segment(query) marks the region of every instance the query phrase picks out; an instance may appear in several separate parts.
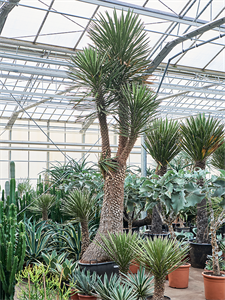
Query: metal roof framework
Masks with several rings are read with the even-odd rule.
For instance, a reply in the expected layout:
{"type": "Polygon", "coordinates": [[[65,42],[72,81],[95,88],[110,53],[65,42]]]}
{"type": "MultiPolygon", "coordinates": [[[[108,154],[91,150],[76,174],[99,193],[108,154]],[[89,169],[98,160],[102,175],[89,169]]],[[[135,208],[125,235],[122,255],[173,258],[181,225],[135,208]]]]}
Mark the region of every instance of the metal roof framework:
{"type": "MultiPolygon", "coordinates": [[[[70,55],[79,51],[90,42],[87,33],[88,27],[97,14],[108,10],[111,14],[114,8],[118,11],[132,9],[135,13],[139,14],[145,25],[145,29],[149,36],[151,49],[150,56],[152,63],[149,71],[152,75],[153,81],[152,89],[156,91],[162,79],[168,60],[170,62],[157,97],[161,99],[160,113],[162,117],[177,118],[184,118],[202,111],[222,119],[225,113],[225,1],[209,0],[184,0],[180,1],[166,0],[127,0],[123,1],[107,0],[31,0],[0,0],[0,118],[5,121],[5,129],[11,129],[16,119],[28,119],[69,122],[74,123],[77,117],[86,115],[84,110],[73,109],[74,95],[61,94],[69,84],[66,72],[69,64],[70,55]]],[[[81,91],[77,90],[75,97],[79,99],[81,91]]]]}

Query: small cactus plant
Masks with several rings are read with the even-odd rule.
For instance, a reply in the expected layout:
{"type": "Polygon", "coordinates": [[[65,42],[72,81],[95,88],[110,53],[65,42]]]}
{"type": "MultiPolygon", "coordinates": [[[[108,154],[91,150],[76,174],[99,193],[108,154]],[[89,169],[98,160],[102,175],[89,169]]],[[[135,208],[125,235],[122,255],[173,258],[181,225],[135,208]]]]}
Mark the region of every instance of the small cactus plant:
{"type": "Polygon", "coordinates": [[[8,213],[8,217],[4,211],[4,205],[3,201],[0,201],[0,299],[9,300],[13,300],[15,291],[15,286],[16,282],[15,275],[22,269],[24,261],[25,255],[26,246],[25,235],[25,228],[23,222],[17,223],[17,210],[15,205],[11,203],[8,213]]]}

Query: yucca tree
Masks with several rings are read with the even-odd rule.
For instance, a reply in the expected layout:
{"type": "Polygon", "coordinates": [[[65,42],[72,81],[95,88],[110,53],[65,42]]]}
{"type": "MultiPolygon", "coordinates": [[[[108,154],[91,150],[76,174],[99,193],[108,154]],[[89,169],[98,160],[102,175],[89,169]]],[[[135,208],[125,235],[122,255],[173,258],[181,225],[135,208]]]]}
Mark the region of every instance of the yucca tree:
{"type": "Polygon", "coordinates": [[[46,221],[48,220],[48,216],[50,212],[51,206],[52,208],[55,204],[55,196],[50,194],[43,194],[35,199],[33,203],[29,208],[32,212],[34,212],[42,214],[42,218],[45,222],[46,221]]]}
{"type": "MultiPolygon", "coordinates": [[[[180,139],[179,130],[179,123],[174,120],[170,120],[166,119],[159,119],[155,120],[146,133],[145,140],[145,146],[146,151],[150,154],[157,164],[156,174],[162,176],[167,172],[167,166],[170,161],[180,152],[180,146],[179,137],[180,139]]],[[[152,233],[158,234],[162,232],[162,221],[155,206],[152,213],[152,233]]],[[[158,208],[161,212],[161,207],[159,203],[158,208]]]]}
{"type": "Polygon", "coordinates": [[[153,300],[164,300],[164,289],[165,277],[170,273],[176,269],[182,264],[184,263],[183,258],[184,260],[189,250],[189,245],[187,244],[183,245],[175,240],[171,239],[171,240],[159,238],[154,238],[154,240],[150,239],[144,240],[140,240],[140,243],[134,247],[137,254],[136,260],[148,270],[154,277],[154,291],[153,300]]]}
{"type": "Polygon", "coordinates": [[[132,234],[133,233],[125,233],[127,232],[122,233],[118,232],[120,233],[110,234],[109,232],[107,236],[101,236],[101,240],[97,242],[100,247],[107,253],[110,258],[118,264],[120,273],[125,274],[127,274],[132,260],[135,259],[135,253],[134,248],[135,246],[138,242],[138,237],[136,233],[132,234]]]}
{"type": "Polygon", "coordinates": [[[225,170],[225,143],[224,143],[212,154],[211,165],[216,168],[219,169],[225,170]]]}
{"type": "MultiPolygon", "coordinates": [[[[154,117],[159,104],[151,90],[144,84],[147,79],[145,72],[149,63],[148,57],[149,53],[148,40],[144,27],[136,15],[129,11],[126,13],[123,12],[119,18],[114,10],[112,18],[107,12],[105,17],[101,13],[96,21],[91,23],[91,26],[88,32],[93,45],[76,54],[71,60],[72,65],[69,70],[68,75],[72,82],[68,90],[72,93],[72,90],[80,87],[84,94],[75,105],[75,107],[81,107],[86,111],[91,110],[87,117],[87,121],[97,118],[99,123],[102,142],[101,162],[99,162],[104,178],[104,198],[99,229],[95,239],[100,240],[100,235],[105,235],[109,232],[122,232],[123,226],[123,215],[124,183],[126,166],[126,162],[133,147],[139,135],[142,133],[145,126],[154,117]],[[112,158],[110,145],[108,118],[109,114],[113,117],[119,137],[118,146],[116,157],[112,158]]],[[[94,260],[105,261],[109,258],[99,246],[94,242],[88,248],[81,259],[87,261],[94,260]]]]}
{"type": "MultiPolygon", "coordinates": [[[[224,143],[224,125],[218,120],[210,116],[206,117],[205,114],[199,114],[195,117],[191,117],[181,124],[181,129],[182,139],[181,146],[186,153],[192,158],[195,163],[194,167],[195,169],[199,168],[204,170],[206,166],[207,159],[224,143]]],[[[197,207],[197,232],[196,241],[199,243],[208,243],[208,221],[206,205],[206,199],[203,199],[197,207]]],[[[203,182],[200,181],[199,184],[203,186],[203,182]]]]}
{"type": "Polygon", "coordinates": [[[91,194],[86,190],[79,190],[77,189],[69,193],[69,195],[62,200],[62,204],[61,211],[65,214],[71,216],[79,221],[81,225],[82,240],[81,251],[81,256],[87,248],[90,243],[88,224],[93,218],[95,214],[96,198],[91,196],[91,194]]]}

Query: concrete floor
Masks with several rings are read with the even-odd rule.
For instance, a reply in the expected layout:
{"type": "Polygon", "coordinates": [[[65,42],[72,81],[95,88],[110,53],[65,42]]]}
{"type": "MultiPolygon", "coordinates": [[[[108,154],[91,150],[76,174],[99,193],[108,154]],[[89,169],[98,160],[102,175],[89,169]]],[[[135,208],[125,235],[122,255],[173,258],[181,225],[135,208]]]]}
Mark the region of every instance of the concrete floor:
{"type": "Polygon", "coordinates": [[[169,287],[169,283],[167,279],[165,289],[165,295],[170,297],[171,299],[172,300],[205,300],[204,291],[204,285],[202,273],[204,271],[201,269],[194,268],[190,267],[189,279],[189,283],[188,288],[184,289],[178,289],[169,287]]]}

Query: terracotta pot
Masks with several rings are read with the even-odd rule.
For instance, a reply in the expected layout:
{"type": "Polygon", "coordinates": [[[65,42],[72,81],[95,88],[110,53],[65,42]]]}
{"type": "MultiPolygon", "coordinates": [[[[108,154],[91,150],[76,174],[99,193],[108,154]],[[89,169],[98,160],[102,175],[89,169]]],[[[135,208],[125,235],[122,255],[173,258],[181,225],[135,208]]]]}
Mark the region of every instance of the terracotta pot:
{"type": "Polygon", "coordinates": [[[205,296],[206,300],[223,300],[225,299],[225,272],[219,272],[224,275],[224,276],[214,276],[209,274],[214,272],[210,271],[206,271],[208,272],[203,272],[202,274],[204,278],[204,280],[205,296]]]}
{"type": "Polygon", "coordinates": [[[79,300],[97,300],[97,297],[93,296],[85,295],[78,294],[79,298],[79,300]]]}
{"type": "Polygon", "coordinates": [[[169,281],[169,286],[173,288],[180,288],[180,289],[184,288],[188,288],[189,274],[189,269],[191,265],[191,264],[186,263],[188,264],[182,265],[179,268],[172,272],[168,275],[169,281]]]}
{"type": "Polygon", "coordinates": [[[73,294],[73,290],[72,289],[70,296],[70,300],[79,300],[79,297],[77,293],[75,294],[73,294]]]}
{"type": "Polygon", "coordinates": [[[134,260],[132,260],[129,268],[129,273],[137,274],[138,269],[139,271],[140,265],[134,260]]]}

